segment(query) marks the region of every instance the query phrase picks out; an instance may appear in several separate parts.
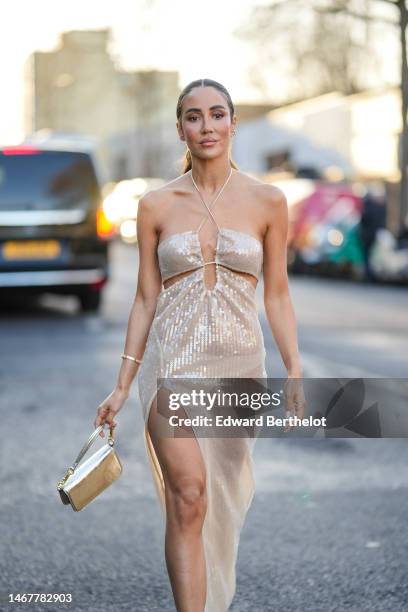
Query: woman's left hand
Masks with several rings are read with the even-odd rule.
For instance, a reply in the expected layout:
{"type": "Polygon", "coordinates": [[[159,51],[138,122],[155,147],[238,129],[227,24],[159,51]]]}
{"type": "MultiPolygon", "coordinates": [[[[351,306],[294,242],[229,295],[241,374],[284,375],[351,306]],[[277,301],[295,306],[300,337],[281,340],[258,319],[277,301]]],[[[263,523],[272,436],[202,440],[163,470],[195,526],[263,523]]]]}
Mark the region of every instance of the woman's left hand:
{"type": "MultiPolygon", "coordinates": [[[[304,411],[306,403],[303,387],[303,379],[300,377],[293,377],[289,376],[284,387],[284,397],[286,405],[286,417],[292,416],[296,416],[301,419],[304,417],[304,411]]],[[[287,424],[284,430],[286,432],[290,430],[294,425],[287,424]]]]}

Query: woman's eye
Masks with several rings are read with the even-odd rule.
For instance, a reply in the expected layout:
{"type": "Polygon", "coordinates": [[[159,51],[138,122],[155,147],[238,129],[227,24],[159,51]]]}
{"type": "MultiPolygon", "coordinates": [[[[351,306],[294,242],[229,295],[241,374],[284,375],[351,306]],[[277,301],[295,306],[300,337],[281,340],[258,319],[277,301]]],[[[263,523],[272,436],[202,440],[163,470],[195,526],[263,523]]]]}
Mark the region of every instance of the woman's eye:
{"type": "MultiPolygon", "coordinates": [[[[223,113],[215,113],[215,115],[214,116],[218,118],[222,118],[223,117],[223,113]]],[[[187,119],[190,121],[194,121],[192,120],[199,118],[196,116],[191,116],[187,119]]]]}

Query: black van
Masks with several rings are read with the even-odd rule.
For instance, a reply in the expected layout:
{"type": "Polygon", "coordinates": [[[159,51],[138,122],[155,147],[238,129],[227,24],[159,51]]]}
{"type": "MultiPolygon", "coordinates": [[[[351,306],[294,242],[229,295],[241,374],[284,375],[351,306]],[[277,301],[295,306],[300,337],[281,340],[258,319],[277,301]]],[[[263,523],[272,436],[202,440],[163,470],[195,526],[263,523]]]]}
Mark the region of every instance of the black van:
{"type": "Polygon", "coordinates": [[[63,150],[48,146],[23,144],[16,146],[0,148],[0,292],[11,291],[47,292],[77,295],[83,310],[97,310],[100,306],[102,290],[109,277],[108,256],[110,239],[114,237],[114,229],[103,213],[101,188],[91,153],[79,150],[63,150]]]}

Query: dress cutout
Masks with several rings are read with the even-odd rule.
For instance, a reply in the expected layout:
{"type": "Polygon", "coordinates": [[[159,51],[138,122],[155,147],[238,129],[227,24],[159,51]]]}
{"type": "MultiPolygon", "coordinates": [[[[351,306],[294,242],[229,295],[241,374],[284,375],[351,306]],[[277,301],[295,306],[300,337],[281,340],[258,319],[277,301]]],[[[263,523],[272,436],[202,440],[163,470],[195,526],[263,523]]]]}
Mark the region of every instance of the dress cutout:
{"type": "MultiPolygon", "coordinates": [[[[255,288],[248,280],[235,272],[245,272],[259,279],[263,260],[263,244],[254,236],[231,228],[219,227],[211,210],[201,198],[210,216],[206,215],[198,228],[171,235],[159,243],[157,252],[162,281],[187,271],[192,271],[160,292],[141,364],[138,371],[138,392],[143,412],[145,445],[156,489],[164,517],[166,513],[163,476],[147,427],[150,408],[160,387],[157,383],[158,378],[253,378],[266,378],[265,361],[266,352],[255,299],[255,288]],[[214,221],[218,229],[214,258],[211,262],[204,261],[198,234],[202,226],[210,217],[214,221]],[[204,271],[207,263],[215,263],[216,281],[211,290],[205,286],[204,271]]],[[[252,455],[255,439],[250,437],[230,438],[196,436],[206,469],[207,507],[202,533],[206,566],[207,586],[206,612],[226,612],[231,604],[236,588],[236,563],[241,529],[254,494],[254,484],[252,455]]]]}

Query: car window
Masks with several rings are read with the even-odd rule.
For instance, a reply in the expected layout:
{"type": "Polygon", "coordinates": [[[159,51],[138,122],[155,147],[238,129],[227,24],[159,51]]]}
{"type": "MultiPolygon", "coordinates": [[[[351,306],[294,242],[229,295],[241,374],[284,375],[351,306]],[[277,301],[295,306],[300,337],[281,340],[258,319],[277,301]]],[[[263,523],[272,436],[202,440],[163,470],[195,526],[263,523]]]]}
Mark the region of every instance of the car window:
{"type": "Polygon", "coordinates": [[[23,154],[5,153],[0,150],[0,211],[41,210],[63,210],[77,208],[87,209],[90,204],[98,203],[101,196],[91,158],[88,154],[80,152],[52,151],[37,151],[23,154]]]}

